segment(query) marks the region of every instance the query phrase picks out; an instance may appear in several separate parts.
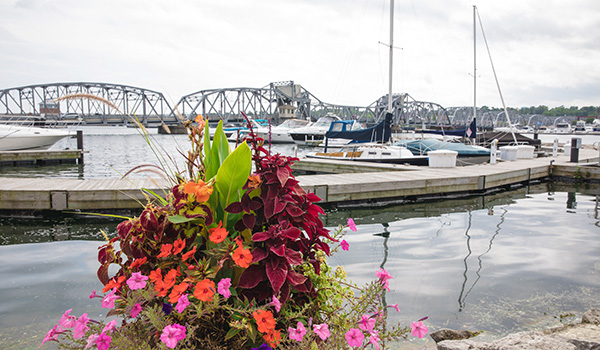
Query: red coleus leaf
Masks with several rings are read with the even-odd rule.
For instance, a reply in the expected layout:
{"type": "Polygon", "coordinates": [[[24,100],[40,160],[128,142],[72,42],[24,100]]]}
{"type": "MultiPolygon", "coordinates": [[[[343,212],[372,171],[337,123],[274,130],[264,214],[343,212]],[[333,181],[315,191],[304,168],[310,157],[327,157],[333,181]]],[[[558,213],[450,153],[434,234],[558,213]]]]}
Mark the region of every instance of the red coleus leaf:
{"type": "Polygon", "coordinates": [[[259,209],[264,205],[259,197],[256,197],[249,201],[249,208],[253,211],[255,211],[259,209]]]}
{"type": "Polygon", "coordinates": [[[149,231],[153,231],[157,229],[158,229],[159,223],[158,225],[158,220],[154,212],[151,208],[146,208],[142,213],[140,216],[140,222],[143,229],[149,231]]]}
{"type": "Polygon", "coordinates": [[[287,248],[285,248],[285,257],[287,261],[290,265],[298,265],[302,264],[302,255],[300,252],[287,248]]]}
{"type": "Polygon", "coordinates": [[[279,182],[280,182],[282,187],[285,186],[286,183],[290,175],[290,173],[288,169],[284,167],[282,167],[277,169],[277,174],[276,172],[279,182]]]}
{"type": "Polygon", "coordinates": [[[321,198],[316,195],[317,194],[312,193],[308,193],[307,192],[306,197],[310,202],[316,202],[321,201],[321,198]]]}
{"type": "Polygon", "coordinates": [[[278,260],[280,259],[272,259],[267,262],[266,267],[266,273],[272,286],[274,294],[275,295],[278,293],[282,286],[285,282],[288,271],[286,264],[280,263],[278,260]]]}
{"type": "Polygon", "coordinates": [[[284,210],[286,206],[286,202],[281,201],[279,197],[275,197],[273,203],[274,201],[274,214],[277,214],[283,211],[284,210]]]}
{"type": "Polygon", "coordinates": [[[304,283],[307,279],[307,277],[303,275],[292,270],[289,270],[286,278],[292,285],[297,286],[304,283]]]}
{"type": "Polygon", "coordinates": [[[257,232],[259,233],[255,233],[252,237],[252,241],[255,242],[262,242],[272,238],[272,237],[271,233],[267,232],[257,232]]]}
{"type": "Polygon", "coordinates": [[[284,244],[282,244],[276,247],[272,247],[271,246],[270,251],[279,256],[282,257],[284,256],[286,252],[286,248],[284,244]]]}
{"type": "Polygon", "coordinates": [[[280,234],[281,237],[287,238],[292,240],[296,240],[300,236],[301,232],[298,228],[294,227],[290,227],[286,229],[281,231],[280,234]]]}
{"type": "Polygon", "coordinates": [[[268,252],[263,249],[264,248],[256,247],[251,253],[251,254],[253,258],[252,263],[258,262],[262,260],[268,256],[269,255],[268,252]]]}
{"type": "Polygon", "coordinates": [[[300,208],[297,206],[290,203],[287,204],[286,209],[287,213],[293,217],[297,217],[305,213],[304,212],[301,208],[300,208]]]}
{"type": "Polygon", "coordinates": [[[250,214],[244,214],[242,218],[245,227],[251,229],[254,227],[256,218],[254,215],[250,214]]]}
{"type": "Polygon", "coordinates": [[[226,212],[234,214],[243,213],[241,212],[245,210],[244,209],[241,202],[234,202],[230,204],[225,208],[225,210],[226,212]]]}
{"type": "Polygon", "coordinates": [[[238,287],[248,289],[256,287],[260,281],[264,280],[266,276],[264,267],[259,265],[252,265],[246,269],[241,275],[239,280],[238,287]]]}
{"type": "Polygon", "coordinates": [[[122,222],[117,226],[117,228],[118,234],[121,239],[125,239],[131,230],[133,226],[131,220],[126,220],[122,222]]]}
{"type": "Polygon", "coordinates": [[[108,271],[109,265],[108,263],[107,263],[100,266],[97,272],[97,275],[100,281],[103,285],[106,285],[109,281],[108,271]]]}

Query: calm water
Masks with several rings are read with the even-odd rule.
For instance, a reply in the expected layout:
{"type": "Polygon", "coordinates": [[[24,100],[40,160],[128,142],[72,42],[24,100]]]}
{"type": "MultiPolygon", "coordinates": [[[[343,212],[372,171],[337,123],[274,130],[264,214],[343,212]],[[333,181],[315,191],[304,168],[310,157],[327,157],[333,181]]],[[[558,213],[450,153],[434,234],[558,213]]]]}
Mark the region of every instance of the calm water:
{"type": "MultiPolygon", "coordinates": [[[[370,281],[379,267],[383,266],[394,276],[386,299],[389,304],[399,303],[400,314],[390,313],[390,317],[405,324],[428,315],[428,324],[433,331],[442,327],[485,331],[483,337],[489,339],[515,331],[538,329],[560,324],[560,315],[574,312],[579,318],[584,311],[600,305],[600,210],[598,201],[599,187],[568,187],[555,184],[539,184],[489,196],[413,203],[375,208],[326,207],[325,226],[332,228],[353,217],[358,225],[358,232],[350,232],[345,239],[350,243],[350,252],[341,251],[329,259],[331,264],[344,266],[352,280],[358,283],[370,281]]],[[[87,298],[91,290],[102,288],[95,275],[97,247],[102,244],[100,229],[114,236],[117,221],[93,217],[63,216],[51,218],[0,218],[0,279],[4,281],[0,286],[0,349],[34,349],[67,308],[78,316],[85,312],[99,320],[105,313],[96,301],[87,298]]],[[[115,128],[114,135],[86,136],[86,165],[76,171],[66,169],[26,168],[30,176],[40,176],[40,170],[48,176],[79,176],[78,171],[85,177],[115,176],[115,171],[124,172],[132,166],[151,162],[152,156],[131,130],[115,128]]],[[[158,136],[169,151],[185,147],[186,136],[158,136]]],[[[402,348],[435,348],[431,339],[401,343],[402,348]]],[[[9,170],[23,173],[22,167],[9,170]]]]}

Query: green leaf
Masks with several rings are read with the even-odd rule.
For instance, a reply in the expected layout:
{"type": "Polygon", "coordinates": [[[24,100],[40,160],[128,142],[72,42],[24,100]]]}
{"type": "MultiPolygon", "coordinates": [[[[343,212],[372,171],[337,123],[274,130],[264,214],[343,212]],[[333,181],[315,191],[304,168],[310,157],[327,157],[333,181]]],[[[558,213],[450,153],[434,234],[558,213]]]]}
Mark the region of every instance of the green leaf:
{"type": "Polygon", "coordinates": [[[144,188],[142,188],[142,191],[150,194],[160,201],[160,203],[164,206],[166,206],[168,203],[165,199],[151,190],[144,188]]]}
{"type": "Polygon", "coordinates": [[[220,120],[212,140],[212,144],[210,147],[210,152],[208,152],[208,158],[205,164],[206,168],[206,174],[205,178],[210,179],[216,175],[223,161],[226,159],[230,152],[229,144],[225,135],[223,131],[223,125],[222,120],[220,120]]]}
{"type": "Polygon", "coordinates": [[[198,218],[188,218],[184,216],[180,215],[175,215],[173,216],[168,216],[168,220],[172,223],[177,224],[184,223],[196,220],[198,218]]]}
{"type": "Polygon", "coordinates": [[[225,337],[225,341],[226,341],[231,338],[237,335],[240,331],[240,329],[235,328],[231,328],[227,333],[225,337]]]}
{"type": "Polygon", "coordinates": [[[203,150],[205,155],[204,162],[205,166],[207,164],[210,157],[211,146],[210,141],[210,137],[209,124],[207,119],[205,123],[204,137],[204,141],[203,150]]]}
{"type": "MultiPolygon", "coordinates": [[[[243,142],[224,160],[217,172],[215,182],[215,187],[219,196],[219,203],[222,208],[226,208],[231,203],[240,200],[242,188],[247,181],[251,171],[251,151],[246,142],[243,142]]],[[[227,217],[227,212],[224,216],[227,217]]],[[[229,224],[224,222],[225,225],[229,224]]]]}

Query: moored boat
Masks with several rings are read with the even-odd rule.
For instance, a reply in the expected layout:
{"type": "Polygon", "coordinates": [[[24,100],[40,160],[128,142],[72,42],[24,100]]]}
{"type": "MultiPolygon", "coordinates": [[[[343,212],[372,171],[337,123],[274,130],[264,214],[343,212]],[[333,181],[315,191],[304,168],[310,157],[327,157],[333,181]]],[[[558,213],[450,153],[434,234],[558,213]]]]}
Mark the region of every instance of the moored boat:
{"type": "Polygon", "coordinates": [[[0,125],[0,151],[34,150],[46,150],[60,140],[64,138],[72,135],[72,133],[66,130],[60,130],[20,125],[0,125]]]}

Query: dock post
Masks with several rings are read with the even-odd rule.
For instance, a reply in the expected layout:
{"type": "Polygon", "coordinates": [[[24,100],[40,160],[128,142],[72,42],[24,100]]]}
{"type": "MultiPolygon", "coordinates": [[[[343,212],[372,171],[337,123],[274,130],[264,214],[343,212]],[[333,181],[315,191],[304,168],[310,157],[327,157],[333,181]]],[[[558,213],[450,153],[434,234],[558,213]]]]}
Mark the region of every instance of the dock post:
{"type": "Polygon", "coordinates": [[[490,164],[496,164],[497,156],[497,148],[498,140],[496,139],[494,139],[491,144],[490,151],[490,164]]]}
{"type": "Polygon", "coordinates": [[[78,160],[79,165],[84,163],[83,144],[83,134],[82,130],[77,130],[77,149],[81,151],[80,157],[78,160]]]}
{"type": "Polygon", "coordinates": [[[571,145],[570,162],[574,162],[576,163],[578,162],[579,154],[579,150],[581,146],[581,138],[572,138],[571,141],[571,145]]]}
{"type": "Polygon", "coordinates": [[[553,148],[552,155],[553,157],[557,157],[558,153],[558,145],[559,141],[558,138],[555,138],[553,144],[553,148]]]}

